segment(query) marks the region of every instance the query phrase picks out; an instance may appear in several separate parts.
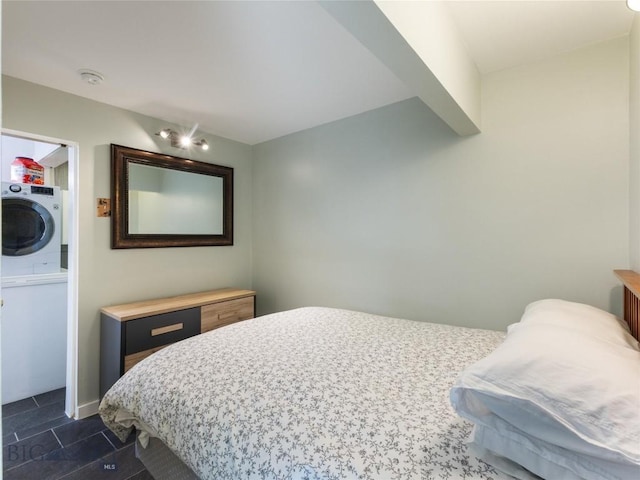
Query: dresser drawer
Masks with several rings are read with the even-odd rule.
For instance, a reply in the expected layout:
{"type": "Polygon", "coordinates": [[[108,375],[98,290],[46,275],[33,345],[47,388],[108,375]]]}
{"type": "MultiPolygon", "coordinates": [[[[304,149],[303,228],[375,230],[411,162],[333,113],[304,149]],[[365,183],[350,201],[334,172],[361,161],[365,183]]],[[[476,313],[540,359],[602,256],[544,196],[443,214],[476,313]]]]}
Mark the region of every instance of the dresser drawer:
{"type": "Polygon", "coordinates": [[[142,318],[125,323],[125,355],[128,355],[177,342],[200,333],[200,308],[196,307],[142,318]]]}
{"type": "Polygon", "coordinates": [[[124,371],[121,373],[125,373],[129,370],[135,365],[142,360],[162,349],[169,345],[163,345],[158,347],[157,347],[127,355],[124,358],[124,371]]]}
{"type": "Polygon", "coordinates": [[[100,396],[102,397],[121,376],[139,362],[165,347],[182,340],[224,325],[254,317],[255,291],[235,288],[225,288],[214,290],[111,306],[101,308],[100,337],[100,396]]]}
{"type": "Polygon", "coordinates": [[[254,296],[207,305],[202,306],[201,325],[201,331],[202,333],[233,323],[244,320],[249,319],[254,317],[254,296]]]}

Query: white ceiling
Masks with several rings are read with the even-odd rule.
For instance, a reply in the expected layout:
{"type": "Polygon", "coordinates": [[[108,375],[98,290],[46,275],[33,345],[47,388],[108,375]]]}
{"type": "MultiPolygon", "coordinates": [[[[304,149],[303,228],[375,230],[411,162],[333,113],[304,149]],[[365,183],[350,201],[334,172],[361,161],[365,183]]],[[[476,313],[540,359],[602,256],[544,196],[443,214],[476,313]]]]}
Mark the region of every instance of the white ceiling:
{"type": "MultiPolygon", "coordinates": [[[[250,144],[254,144],[360,113],[416,95],[314,1],[235,1],[4,1],[2,5],[2,73],[189,127],[199,122],[200,130],[250,144]],[[102,85],[92,86],[82,82],[77,72],[81,67],[99,71],[106,77],[102,85]]],[[[533,61],[629,33],[633,15],[622,0],[596,1],[536,1],[451,1],[448,6],[480,71],[485,73],[533,61]]]]}
{"type": "Polygon", "coordinates": [[[469,51],[479,70],[483,74],[537,61],[562,53],[628,34],[635,14],[628,9],[624,0],[585,1],[579,0],[554,1],[550,0],[477,1],[449,1],[447,5],[465,40],[469,51]]]}

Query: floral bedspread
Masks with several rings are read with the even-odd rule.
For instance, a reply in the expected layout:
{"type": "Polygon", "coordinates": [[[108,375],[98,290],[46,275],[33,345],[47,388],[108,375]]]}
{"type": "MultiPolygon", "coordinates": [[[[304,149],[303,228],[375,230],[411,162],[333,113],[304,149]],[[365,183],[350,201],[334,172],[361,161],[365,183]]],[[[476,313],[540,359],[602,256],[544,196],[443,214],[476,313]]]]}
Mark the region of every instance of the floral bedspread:
{"type": "Polygon", "coordinates": [[[101,404],[100,413],[107,426],[124,439],[133,423],[160,439],[203,480],[279,479],[296,480],[358,479],[365,480],[459,479],[499,479],[508,478],[467,452],[466,441],[473,426],[457,416],[450,405],[448,393],[461,369],[491,352],[505,338],[501,332],[471,329],[397,319],[344,310],[308,307],[256,318],[193,337],[166,348],[137,364],[108,391],[101,404]]]}

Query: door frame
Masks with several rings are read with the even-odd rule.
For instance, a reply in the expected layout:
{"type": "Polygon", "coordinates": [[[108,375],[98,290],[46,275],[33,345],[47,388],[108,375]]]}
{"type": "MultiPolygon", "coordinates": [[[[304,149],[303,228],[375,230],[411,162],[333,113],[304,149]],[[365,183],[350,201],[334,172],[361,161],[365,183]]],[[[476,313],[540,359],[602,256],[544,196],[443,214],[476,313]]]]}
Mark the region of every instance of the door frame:
{"type": "Polygon", "coordinates": [[[68,197],[69,201],[68,210],[68,223],[66,227],[69,242],[68,247],[67,317],[67,346],[65,414],[71,418],[78,418],[78,312],[79,232],[79,144],[73,141],[16,130],[1,128],[0,134],[31,140],[57,144],[65,144],[68,148],[68,162],[69,166],[68,179],[69,192],[68,197]]]}

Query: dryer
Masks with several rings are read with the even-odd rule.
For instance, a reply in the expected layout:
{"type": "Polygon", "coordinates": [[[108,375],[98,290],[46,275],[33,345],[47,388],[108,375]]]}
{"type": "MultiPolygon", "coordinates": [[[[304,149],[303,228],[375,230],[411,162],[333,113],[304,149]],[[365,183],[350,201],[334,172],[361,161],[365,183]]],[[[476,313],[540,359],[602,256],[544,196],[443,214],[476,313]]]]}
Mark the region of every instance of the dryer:
{"type": "Polygon", "coordinates": [[[2,206],[2,262],[1,271],[3,277],[21,275],[52,273],[60,271],[61,245],[61,195],[59,187],[2,182],[1,186],[2,206]]]}

